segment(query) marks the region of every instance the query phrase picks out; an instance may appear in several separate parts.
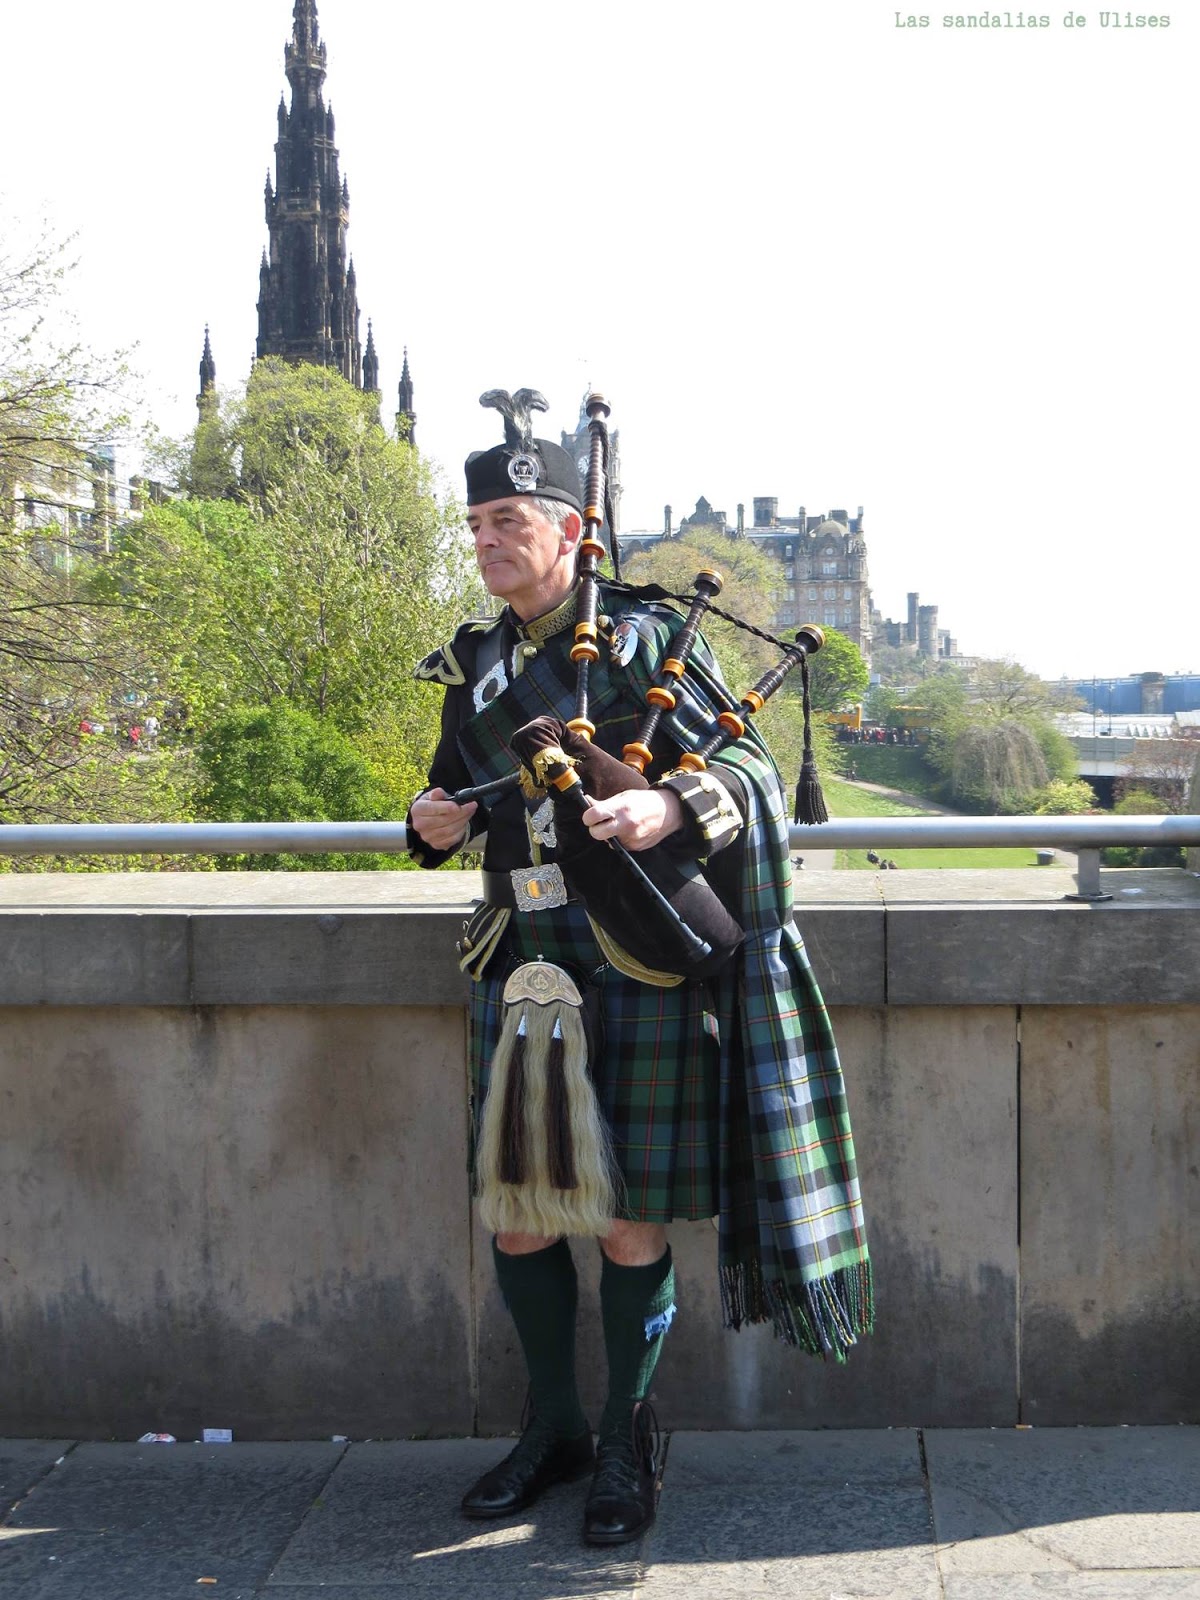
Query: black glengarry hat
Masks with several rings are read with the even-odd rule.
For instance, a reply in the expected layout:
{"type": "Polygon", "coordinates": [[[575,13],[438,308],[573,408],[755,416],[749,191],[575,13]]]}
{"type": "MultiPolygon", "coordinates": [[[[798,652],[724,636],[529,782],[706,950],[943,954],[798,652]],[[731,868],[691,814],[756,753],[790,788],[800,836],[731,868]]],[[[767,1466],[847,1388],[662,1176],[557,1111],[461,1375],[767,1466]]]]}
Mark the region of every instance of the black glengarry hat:
{"type": "Polygon", "coordinates": [[[559,445],[532,436],[532,411],[548,411],[548,403],[538,391],[522,388],[511,395],[503,390],[488,391],[479,397],[482,406],[499,410],[504,419],[505,442],[485,451],[472,452],[465,464],[468,507],[520,493],[563,502],[581,514],[583,509],[578,471],[573,457],[559,445]]]}

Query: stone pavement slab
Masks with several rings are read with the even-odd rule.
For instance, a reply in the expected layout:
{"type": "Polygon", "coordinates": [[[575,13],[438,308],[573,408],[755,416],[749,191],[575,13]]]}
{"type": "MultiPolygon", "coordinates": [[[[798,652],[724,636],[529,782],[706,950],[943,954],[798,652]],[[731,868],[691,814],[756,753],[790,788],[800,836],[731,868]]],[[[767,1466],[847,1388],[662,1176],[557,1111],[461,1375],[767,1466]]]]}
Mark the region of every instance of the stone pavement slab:
{"type": "Polygon", "coordinates": [[[946,1600],[1200,1600],[1200,1574],[1142,1569],[1120,1572],[1053,1573],[975,1576],[951,1576],[945,1579],[943,1593],[946,1600]]]}
{"type": "Polygon", "coordinates": [[[690,1600],[771,1596],[808,1600],[941,1600],[917,1430],[830,1432],[678,1434],[671,1438],[658,1521],[645,1541],[646,1577],[641,1592],[648,1600],[687,1595],[690,1600]]]}
{"type": "Polygon", "coordinates": [[[586,1483],[555,1488],[524,1516],[497,1524],[464,1522],[456,1508],[464,1488],[510,1448],[507,1440],[149,1446],[0,1440],[0,1600],[173,1600],[208,1593],[230,1600],[311,1600],[321,1590],[339,1600],[628,1600],[1055,1600],[1200,1600],[1200,1428],[809,1431],[672,1435],[668,1444],[658,1521],[641,1542],[614,1551],[588,1550],[579,1539],[586,1483]]]}
{"type": "Polygon", "coordinates": [[[1003,1430],[938,1430],[925,1433],[925,1446],[940,1567],[951,1600],[982,1600],[988,1581],[1021,1575],[1021,1584],[1004,1594],[1119,1597],[1154,1593],[1200,1595],[1200,1429],[1178,1427],[1003,1430]],[[1167,1587],[1148,1589],[1146,1571],[1156,1571],[1167,1587]]]}
{"type": "Polygon", "coordinates": [[[0,1440],[0,1518],[26,1494],[34,1484],[51,1470],[56,1462],[72,1448],[71,1440],[0,1440]]]}
{"type": "Polygon", "coordinates": [[[341,1600],[368,1600],[374,1593],[460,1600],[462,1596],[511,1596],[521,1600],[550,1600],[573,1596],[604,1597],[631,1594],[643,1572],[638,1545],[611,1551],[585,1549],[579,1538],[587,1481],[552,1488],[523,1516],[495,1523],[465,1521],[457,1511],[461,1496],[476,1478],[505,1455],[514,1441],[472,1439],[358,1444],[351,1447],[315,1506],[277,1563],[264,1594],[270,1600],[322,1586],[341,1600]]]}
{"type": "Polygon", "coordinates": [[[176,1595],[205,1593],[197,1580],[214,1576],[213,1593],[252,1595],[323,1486],[346,1447],[314,1442],[286,1444],[192,1445],[80,1444],[32,1488],[0,1524],[0,1598],[115,1600],[175,1600],[176,1595]]]}

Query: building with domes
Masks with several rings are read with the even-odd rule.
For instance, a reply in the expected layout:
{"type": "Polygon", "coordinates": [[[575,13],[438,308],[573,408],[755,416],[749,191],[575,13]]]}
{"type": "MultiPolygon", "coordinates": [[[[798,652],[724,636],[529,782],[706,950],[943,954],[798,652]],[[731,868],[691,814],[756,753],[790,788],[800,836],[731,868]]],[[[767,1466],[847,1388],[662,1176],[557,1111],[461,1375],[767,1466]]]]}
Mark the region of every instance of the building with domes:
{"type": "Polygon", "coordinates": [[[838,629],[854,642],[868,660],[872,643],[872,611],[861,506],[853,518],[842,508],[820,515],[810,514],[802,505],[795,517],[779,516],[777,497],[763,496],[753,499],[753,521],[747,526],[744,505],[738,504],[736,525],[729,526],[725,512],[714,509],[704,496],[674,530],[670,505],[665,507],[662,533],[622,535],[622,552],[651,548],[663,538],[680,538],[693,529],[717,530],[732,539],[743,539],[761,549],[779,565],[779,580],[774,590],[775,611],[769,626],[777,630],[811,620],[838,629]]]}
{"type": "Polygon", "coordinates": [[[724,511],[715,509],[703,495],[692,513],[673,526],[672,506],[665,506],[662,531],[622,533],[620,546],[624,555],[653,548],[664,539],[681,538],[694,528],[720,532],[730,539],[743,539],[759,547],[779,565],[779,579],[773,591],[774,613],[769,625],[774,632],[808,621],[835,628],[854,642],[869,663],[874,647],[888,643],[926,656],[956,656],[956,642],[938,626],[937,606],[921,606],[916,592],[908,595],[909,615],[906,623],[892,623],[875,607],[870,588],[863,506],[852,516],[839,507],[817,516],[801,505],[795,517],[780,516],[777,497],[757,496],[752,501],[753,521],[746,524],[744,503],[737,506],[736,523],[731,527],[724,511]]]}

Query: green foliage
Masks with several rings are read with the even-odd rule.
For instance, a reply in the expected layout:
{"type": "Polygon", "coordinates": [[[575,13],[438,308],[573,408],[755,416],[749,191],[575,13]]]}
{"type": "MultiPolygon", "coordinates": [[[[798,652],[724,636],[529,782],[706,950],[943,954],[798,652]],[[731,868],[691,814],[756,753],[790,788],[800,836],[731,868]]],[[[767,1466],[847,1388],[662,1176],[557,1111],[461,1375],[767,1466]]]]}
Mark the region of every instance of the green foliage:
{"type": "Polygon", "coordinates": [[[1066,782],[1074,781],[1077,773],[1077,761],[1074,749],[1069,739],[1048,722],[1037,718],[1024,720],[1037,741],[1050,778],[1066,782]]]}
{"type": "Polygon", "coordinates": [[[1060,684],[1049,684],[1011,660],[981,661],[973,671],[971,678],[972,701],[979,715],[991,722],[1009,721],[1042,722],[1059,712],[1077,709],[1082,703],[1079,697],[1060,684]]]}
{"type": "Polygon", "coordinates": [[[888,687],[880,683],[872,686],[867,691],[864,702],[864,713],[866,720],[880,725],[889,726],[893,725],[889,720],[896,707],[902,702],[902,697],[897,689],[888,687]]]}
{"type": "MultiPolygon", "coordinates": [[[[1136,867],[1172,867],[1185,865],[1185,852],[1183,846],[1169,845],[1152,846],[1110,846],[1101,851],[1102,864],[1109,867],[1131,868],[1136,867]]],[[[1147,789],[1132,788],[1112,807],[1115,815],[1170,815],[1175,808],[1167,796],[1147,789]]]]}
{"type": "Polygon", "coordinates": [[[955,671],[951,664],[939,658],[920,654],[912,646],[891,646],[877,642],[872,648],[871,667],[883,686],[908,690],[912,686],[924,683],[948,671],[955,671]]]}
{"type": "MultiPolygon", "coordinates": [[[[725,584],[715,604],[759,628],[766,629],[772,614],[771,592],[779,577],[774,561],[748,541],[731,539],[715,529],[700,528],[681,537],[659,542],[653,549],[632,555],[623,565],[623,577],[632,584],[657,583],[672,592],[690,597],[695,574],[702,569],[718,572],[725,584]]],[[[727,682],[738,694],[779,657],[775,647],[710,614],[702,629],[720,662],[727,682]]]]}
{"type": "Polygon", "coordinates": [[[128,375],[119,357],[97,358],[74,336],[72,324],[57,305],[73,263],[68,258],[69,242],[42,235],[28,249],[13,253],[0,243],[0,491],[0,536],[13,533],[16,490],[32,493],[46,509],[57,509],[64,499],[54,473],[89,474],[89,458],[103,439],[111,441],[127,422],[121,403],[121,385],[128,375]]]}
{"type": "Polygon", "coordinates": [[[869,686],[868,668],[857,646],[844,634],[833,628],[824,628],[825,643],[810,663],[811,695],[813,707],[817,710],[832,712],[845,709],[863,700],[869,686]]]}
{"type": "MultiPolygon", "coordinates": [[[[142,522],[126,530],[115,555],[97,579],[98,592],[135,609],[142,671],[179,715],[171,744],[209,733],[243,706],[292,707],[354,739],[370,769],[377,803],[397,815],[423,782],[439,727],[438,694],[412,678],[412,667],[482,595],[468,544],[459,535],[457,512],[439,509],[429,471],[412,447],[389,437],[379,425],[373,400],[324,369],[260,361],[243,399],[201,425],[190,457],[194,480],[200,481],[202,429],[220,427],[239,478],[231,499],[184,499],[150,508],[142,522]]],[[[287,788],[269,791],[281,804],[287,788]]]]}
{"type": "Polygon", "coordinates": [[[1034,793],[1047,785],[1050,776],[1039,742],[1030,727],[1014,717],[990,723],[976,723],[962,730],[954,740],[948,772],[951,794],[956,801],[973,810],[1003,814],[1019,813],[1027,808],[1034,793]]]}
{"type": "Polygon", "coordinates": [[[1030,797],[1030,810],[1035,814],[1058,815],[1072,815],[1083,814],[1097,809],[1097,798],[1095,792],[1084,780],[1055,777],[1030,797]]]}
{"type": "Polygon", "coordinates": [[[107,820],[122,801],[126,752],[114,743],[102,749],[80,738],[79,722],[91,710],[107,717],[132,681],[132,652],[120,609],[92,603],[87,584],[101,538],[87,527],[102,468],[96,449],[122,427],[120,391],[124,374],[117,358],[97,360],[74,338],[55,306],[69,268],[65,245],[43,238],[24,254],[8,254],[0,245],[0,821],[107,820]]]}
{"type": "MultiPolygon", "coordinates": [[[[395,815],[371,768],[348,737],[306,711],[279,699],[268,708],[246,707],[229,712],[206,732],[197,749],[201,781],[196,803],[199,817],[215,821],[300,821],[383,820],[395,815]]],[[[340,868],[365,869],[392,865],[392,857],[364,853],[309,855],[247,855],[230,858],[230,863],[246,869],[294,868],[313,870],[340,868]]]]}
{"type": "Polygon", "coordinates": [[[1131,789],[1112,807],[1115,815],[1153,815],[1170,814],[1172,807],[1162,796],[1145,789],[1131,789]]]}
{"type": "Polygon", "coordinates": [[[237,440],[229,418],[222,415],[218,406],[210,405],[200,420],[192,437],[190,448],[185,452],[179,466],[179,487],[190,497],[203,500],[233,499],[238,489],[237,464],[237,440]]]}
{"type": "Polygon", "coordinates": [[[1011,814],[1031,810],[1039,794],[1053,779],[1067,783],[1076,776],[1075,756],[1069,741],[1053,727],[1051,717],[1071,701],[1058,686],[1047,684],[1012,661],[981,662],[969,676],[957,668],[925,681],[910,693],[909,702],[927,708],[930,736],[926,751],[930,765],[947,779],[949,800],[965,809],[987,813],[1011,814]]]}
{"type": "Polygon", "coordinates": [[[923,747],[865,744],[841,747],[847,762],[853,765],[856,777],[860,780],[924,796],[936,801],[944,797],[944,784],[937,772],[926,761],[923,747]]]}

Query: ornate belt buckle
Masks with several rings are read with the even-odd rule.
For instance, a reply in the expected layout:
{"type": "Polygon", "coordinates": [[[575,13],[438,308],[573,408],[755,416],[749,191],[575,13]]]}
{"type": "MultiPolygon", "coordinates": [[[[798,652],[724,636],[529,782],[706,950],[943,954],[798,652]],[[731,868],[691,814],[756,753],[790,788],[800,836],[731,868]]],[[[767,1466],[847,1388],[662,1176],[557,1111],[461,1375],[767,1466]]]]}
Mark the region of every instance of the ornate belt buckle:
{"type": "Polygon", "coordinates": [[[551,863],[536,867],[512,869],[510,874],[513,885],[515,902],[518,910],[529,912],[545,909],[552,909],[566,905],[569,897],[561,869],[557,864],[551,863]]]}

